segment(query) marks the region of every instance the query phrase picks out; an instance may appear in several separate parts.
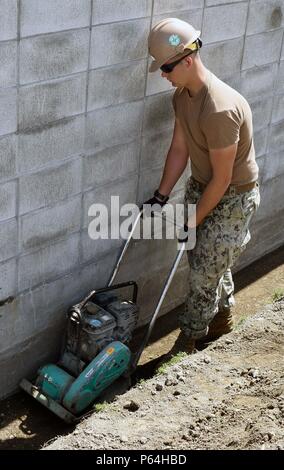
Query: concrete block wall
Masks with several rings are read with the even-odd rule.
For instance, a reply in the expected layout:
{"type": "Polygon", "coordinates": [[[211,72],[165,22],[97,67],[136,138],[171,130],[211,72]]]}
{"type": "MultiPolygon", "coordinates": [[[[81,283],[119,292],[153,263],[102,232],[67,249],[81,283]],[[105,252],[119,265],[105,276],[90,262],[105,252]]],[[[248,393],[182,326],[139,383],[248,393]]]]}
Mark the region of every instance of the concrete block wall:
{"type": "MultiPolygon", "coordinates": [[[[162,18],[173,16],[186,20],[201,30],[204,43],[202,57],[208,68],[244,94],[253,108],[257,157],[261,171],[262,204],[253,224],[254,241],[239,264],[239,268],[283,243],[284,159],[284,59],[283,30],[284,0],[132,0],[0,0],[0,107],[0,336],[0,398],[14,392],[21,377],[34,372],[43,361],[55,358],[59,348],[66,309],[81,298],[92,288],[105,286],[122,244],[120,240],[92,241],[88,235],[88,208],[95,202],[110,204],[110,195],[119,195],[122,202],[141,203],[152,194],[160,179],[164,160],[173,129],[172,88],[159,74],[148,74],[147,36],[151,26],[162,18]]],[[[156,296],[174,253],[175,245],[170,241],[166,248],[158,240],[156,245],[141,246],[129,254],[129,266],[122,269],[121,278],[137,278],[141,286],[142,323],[149,317],[156,296]]],[[[184,259],[163,308],[164,312],[182,302],[185,293],[187,265],[184,259]]],[[[173,190],[173,201],[181,200],[187,171],[173,190]]]]}

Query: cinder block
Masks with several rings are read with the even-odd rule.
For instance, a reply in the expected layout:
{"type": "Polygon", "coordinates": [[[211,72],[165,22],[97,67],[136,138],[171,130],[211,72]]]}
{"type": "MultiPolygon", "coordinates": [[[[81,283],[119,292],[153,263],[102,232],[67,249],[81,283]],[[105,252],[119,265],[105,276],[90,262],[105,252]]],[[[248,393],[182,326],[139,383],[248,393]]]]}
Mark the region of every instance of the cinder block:
{"type": "MultiPolygon", "coordinates": [[[[170,261],[169,259],[167,268],[157,269],[153,268],[150,272],[151,274],[146,278],[139,279],[139,305],[141,306],[138,326],[148,323],[152,317],[166,278],[166,276],[170,268],[170,261]]],[[[188,275],[188,267],[186,266],[177,270],[169,288],[169,289],[158,316],[159,317],[178,306],[182,305],[185,299],[186,293],[188,289],[187,281],[188,275]]],[[[165,252],[166,248],[160,248],[159,254],[161,258],[165,256],[165,252]]]]}
{"type": "Polygon", "coordinates": [[[21,252],[33,248],[48,244],[54,240],[62,238],[71,233],[80,230],[81,198],[79,195],[78,197],[49,209],[44,209],[22,217],[21,220],[20,238],[21,242],[21,252]]]}
{"type": "Polygon", "coordinates": [[[284,175],[284,152],[283,150],[275,153],[270,154],[268,158],[266,159],[263,178],[263,183],[265,183],[270,180],[274,178],[282,176],[283,179],[284,175]]]}
{"type": "Polygon", "coordinates": [[[143,110],[144,104],[142,100],[134,102],[98,110],[94,112],[89,113],[87,117],[86,136],[86,149],[99,151],[105,148],[133,141],[140,136],[143,116],[143,110]]]}
{"type": "Polygon", "coordinates": [[[151,16],[152,0],[140,0],[139,2],[135,2],[132,0],[94,0],[93,11],[93,18],[92,23],[95,25],[102,23],[107,23],[143,17],[151,16]]]}
{"type": "MultiPolygon", "coordinates": [[[[226,83],[234,89],[240,93],[241,93],[241,77],[240,72],[238,73],[235,72],[233,76],[226,78],[223,79],[225,83],[226,83]]],[[[220,73],[222,73],[221,70],[220,73]]]]}
{"type": "Polygon", "coordinates": [[[244,53],[242,65],[242,70],[274,62],[278,62],[280,55],[283,32],[281,29],[276,31],[268,32],[246,37],[245,42],[244,53]],[[262,53],[258,53],[259,50],[262,53]]]}
{"type": "Polygon", "coordinates": [[[16,192],[17,186],[16,181],[10,181],[12,182],[2,183],[0,186],[0,221],[3,220],[15,217],[16,213],[16,192]]]}
{"type": "Polygon", "coordinates": [[[267,157],[267,155],[263,155],[263,156],[257,158],[257,164],[259,168],[259,173],[258,180],[261,186],[263,183],[264,176],[265,172],[265,165],[267,157]]]}
{"type": "Polygon", "coordinates": [[[0,264],[0,303],[4,301],[9,297],[16,295],[16,259],[11,259],[0,264]]]}
{"type": "Polygon", "coordinates": [[[101,259],[106,256],[109,252],[113,251],[120,252],[124,240],[118,239],[100,239],[94,240],[89,237],[88,231],[84,231],[81,235],[81,241],[83,257],[83,263],[91,260],[95,260],[97,261],[101,259]]]}
{"type": "Polygon", "coordinates": [[[277,213],[277,217],[268,220],[268,223],[264,223],[264,221],[254,224],[254,228],[252,231],[252,238],[253,242],[249,244],[249,245],[240,259],[241,263],[238,263],[238,270],[248,265],[268,253],[276,249],[283,244],[283,228],[281,232],[281,229],[284,224],[284,211],[277,213]]]}
{"type": "MultiPolygon", "coordinates": [[[[159,93],[171,91],[173,90],[172,84],[167,80],[161,76],[161,73],[162,72],[158,71],[154,73],[148,73],[147,78],[147,83],[146,94],[147,96],[159,93]]],[[[151,62],[151,58],[149,63],[150,64],[151,62]]]]}
{"type": "Polygon", "coordinates": [[[20,178],[20,214],[24,214],[33,210],[53,204],[79,193],[81,184],[81,161],[76,160],[51,169],[45,170],[20,178]]]}
{"type": "MultiPolygon", "coordinates": [[[[117,278],[117,282],[121,282],[129,280],[131,272],[131,279],[134,279],[138,284],[138,303],[141,309],[139,320],[139,325],[143,324],[146,319],[152,314],[156,305],[168,273],[175,257],[177,253],[177,243],[175,239],[171,240],[162,239],[164,240],[138,240],[130,245],[127,255],[127,262],[123,263],[119,271],[117,278]],[[139,263],[136,262],[139,258],[139,263]]],[[[175,295],[179,297],[179,289],[175,295]]],[[[167,296],[168,301],[172,300],[167,296]]],[[[186,283],[186,276],[184,280],[186,283]]]]}
{"type": "Polygon", "coordinates": [[[0,122],[0,136],[5,134],[14,133],[17,129],[17,88],[10,88],[8,89],[0,89],[0,107],[1,111],[0,122]]]}
{"type": "Polygon", "coordinates": [[[246,3],[238,3],[237,5],[233,4],[209,8],[205,8],[204,15],[202,33],[202,37],[205,43],[209,43],[223,41],[236,38],[245,34],[247,12],[248,4],[246,3]]]}
{"type": "MultiPolygon", "coordinates": [[[[140,176],[139,182],[138,195],[138,204],[142,204],[144,202],[149,198],[153,196],[154,190],[158,188],[162,177],[163,171],[163,167],[157,168],[149,170],[143,171],[140,176]]],[[[175,193],[179,193],[179,191],[184,191],[185,183],[188,178],[189,174],[188,173],[188,169],[186,169],[174,187],[173,187],[171,195],[175,195],[175,193]]]]}
{"type": "Polygon", "coordinates": [[[267,92],[273,90],[275,78],[277,73],[277,64],[276,64],[259,67],[255,67],[250,70],[244,71],[242,72],[241,77],[242,88],[241,90],[243,95],[248,99],[256,99],[263,95],[263,96],[267,95],[267,92]]]}
{"type": "Polygon", "coordinates": [[[17,36],[17,0],[0,0],[0,22],[1,26],[0,33],[0,40],[6,40],[15,39],[17,36]]]}
{"type": "Polygon", "coordinates": [[[251,102],[251,107],[253,118],[253,125],[254,131],[257,131],[261,129],[265,128],[269,125],[270,121],[273,101],[271,97],[269,97],[265,99],[262,98],[252,103],[251,102]]]}
{"type": "MultiPolygon", "coordinates": [[[[1,372],[0,397],[3,398],[17,391],[19,387],[20,380],[25,377],[34,378],[39,367],[47,363],[55,362],[58,358],[60,351],[60,346],[62,341],[63,329],[62,327],[53,328],[37,334],[31,338],[31,336],[23,342],[15,344],[12,339],[9,344],[9,348],[5,352],[1,354],[1,360],[0,364],[1,372]]],[[[17,336],[18,328],[15,334],[12,338],[17,336]]],[[[21,325],[19,325],[19,330],[21,329],[21,325]]]]}
{"type": "Polygon", "coordinates": [[[153,14],[156,15],[160,15],[164,13],[170,13],[181,10],[188,10],[189,8],[193,9],[198,8],[202,8],[204,4],[204,0],[191,0],[190,2],[187,0],[154,0],[154,5],[153,14]]]}
{"type": "Polygon", "coordinates": [[[0,349],[1,353],[6,350],[15,348],[15,344],[21,343],[25,339],[33,334],[35,326],[34,323],[34,313],[33,308],[23,309],[22,298],[19,296],[9,303],[7,303],[0,307],[0,349]]]}
{"type": "Polygon", "coordinates": [[[284,121],[272,126],[270,131],[269,142],[268,146],[269,152],[275,152],[279,150],[284,148],[284,121]]]}
{"type": "Polygon", "coordinates": [[[268,128],[266,128],[254,133],[254,143],[256,155],[256,157],[260,157],[260,156],[265,154],[266,152],[267,141],[268,133],[268,128]]]}
{"type": "Polygon", "coordinates": [[[138,177],[136,175],[126,179],[120,181],[116,183],[112,183],[102,187],[94,191],[90,191],[84,194],[83,203],[84,216],[83,227],[87,228],[89,224],[94,218],[93,216],[88,216],[88,212],[91,205],[96,204],[103,204],[107,208],[108,214],[108,219],[110,223],[111,217],[115,218],[118,210],[125,204],[129,203],[136,204],[137,202],[136,196],[137,190],[138,177]],[[119,206],[116,210],[115,206],[111,207],[111,196],[119,196],[119,206]]]}
{"type": "Polygon", "coordinates": [[[16,85],[16,73],[17,51],[17,44],[15,40],[10,42],[0,43],[0,61],[1,65],[0,74],[0,87],[6,87],[16,85]]]}
{"type": "Polygon", "coordinates": [[[21,87],[19,94],[19,126],[20,130],[30,129],[30,128],[42,126],[48,123],[67,117],[83,113],[85,110],[86,88],[86,74],[84,73],[77,76],[53,81],[47,83],[21,87]]]}
{"type": "Polygon", "coordinates": [[[18,150],[18,166],[19,172],[27,172],[41,167],[52,162],[59,162],[67,157],[79,154],[82,151],[84,143],[84,133],[85,117],[83,115],[73,118],[69,118],[51,123],[41,128],[35,128],[24,132],[20,132],[18,137],[19,141],[18,150]]]}
{"type": "Polygon", "coordinates": [[[172,104],[172,99],[173,93],[164,93],[158,95],[147,97],[145,106],[143,128],[143,135],[157,133],[162,131],[169,128],[169,132],[173,129],[174,121],[174,112],[172,104]]]}
{"type": "Polygon", "coordinates": [[[11,178],[15,176],[16,170],[16,166],[15,161],[16,157],[16,153],[17,137],[14,135],[10,135],[0,139],[0,179],[11,178]]]}
{"type": "Polygon", "coordinates": [[[91,0],[65,0],[63,3],[62,0],[49,0],[48,2],[36,0],[21,0],[21,16],[20,20],[21,30],[21,37],[52,32],[89,26],[90,22],[91,6],[90,8],[91,0]]]}
{"type": "Polygon", "coordinates": [[[205,6],[210,7],[208,6],[212,6],[219,5],[229,3],[238,3],[241,1],[239,0],[230,0],[228,3],[228,0],[205,0],[205,6]]]}
{"type": "MultiPolygon", "coordinates": [[[[108,255],[96,263],[91,262],[87,264],[80,270],[79,275],[82,281],[82,293],[85,292],[84,295],[90,291],[96,289],[107,286],[107,285],[112,273],[118,258],[118,254],[116,251],[108,252],[108,255]]],[[[115,279],[115,283],[117,282],[115,279]]]]}
{"type": "MultiPolygon", "coordinates": [[[[281,175],[271,179],[261,186],[261,203],[257,213],[257,221],[259,222],[261,219],[265,224],[267,220],[273,220],[281,210],[283,210],[284,187],[283,182],[283,175],[281,175]]],[[[283,225],[282,227],[282,234],[283,232],[283,225]]]]}
{"type": "Polygon", "coordinates": [[[78,265],[79,259],[79,234],[75,234],[64,240],[43,248],[37,252],[22,256],[19,260],[18,271],[18,280],[19,292],[29,289],[43,283],[56,279],[73,270],[78,265]]]}
{"type": "Polygon", "coordinates": [[[271,122],[274,123],[284,120],[284,95],[275,95],[274,98],[272,115],[271,122]]]}
{"type": "Polygon", "coordinates": [[[150,18],[109,24],[94,27],[92,31],[91,46],[91,68],[96,68],[116,64],[130,60],[146,58],[148,53],[147,46],[147,38],[150,28],[150,18]]]}
{"type": "Polygon", "coordinates": [[[165,162],[168,151],[171,143],[172,137],[172,130],[166,130],[156,134],[147,136],[142,139],[141,162],[141,169],[143,170],[151,168],[160,168],[165,162]]]}
{"type": "Polygon", "coordinates": [[[111,182],[115,182],[118,178],[122,178],[129,174],[138,172],[138,161],[140,146],[140,142],[137,140],[128,144],[114,147],[106,149],[98,153],[86,156],[83,160],[83,168],[84,176],[83,183],[84,189],[91,187],[96,188],[111,182]]]}
{"type": "Polygon", "coordinates": [[[65,325],[67,310],[73,305],[83,299],[85,293],[82,289],[82,284],[79,270],[75,270],[73,273],[62,277],[53,282],[45,284],[29,292],[30,295],[26,294],[23,297],[25,300],[24,310],[34,311],[35,327],[35,332],[41,331],[47,328],[55,328],[58,324],[58,322],[65,325]]]}
{"type": "Polygon", "coordinates": [[[247,35],[265,32],[279,28],[284,24],[283,20],[284,4],[283,0],[252,0],[250,3],[248,19],[247,30],[247,35]]]}
{"type": "Polygon", "coordinates": [[[243,45],[243,38],[239,38],[233,40],[211,45],[205,45],[201,50],[201,57],[206,67],[210,70],[221,79],[225,78],[230,77],[234,74],[238,74],[241,66],[243,45]]]}
{"type": "Polygon", "coordinates": [[[138,205],[142,204],[148,199],[153,196],[154,190],[158,188],[162,175],[163,169],[161,168],[157,168],[149,170],[148,170],[141,172],[139,181],[138,194],[138,205]]]}
{"type": "Polygon", "coordinates": [[[183,10],[181,9],[174,10],[169,13],[165,13],[161,14],[157,13],[157,15],[154,15],[152,19],[152,26],[153,26],[162,20],[168,18],[169,16],[172,17],[177,18],[184,21],[189,23],[196,29],[201,31],[202,27],[203,8],[195,9],[188,9],[190,8],[194,8],[195,5],[187,4],[187,8],[183,10]]]}
{"type": "Polygon", "coordinates": [[[145,85],[146,73],[146,60],[129,64],[94,70],[90,72],[89,76],[88,111],[135,100],[143,98],[145,85]]]}
{"type": "MultiPolygon", "coordinates": [[[[17,255],[18,247],[17,219],[10,219],[10,220],[0,223],[0,261],[3,261],[9,258],[11,258],[17,255]]],[[[0,294],[1,296],[1,291],[0,294]]]]}
{"type": "Polygon", "coordinates": [[[41,80],[46,80],[62,76],[87,70],[88,64],[89,36],[89,30],[85,29],[75,31],[52,34],[33,38],[23,39],[20,42],[20,83],[24,84],[41,80]]]}
{"type": "Polygon", "coordinates": [[[284,61],[280,61],[279,66],[278,73],[275,86],[275,92],[278,93],[284,93],[284,61]]]}

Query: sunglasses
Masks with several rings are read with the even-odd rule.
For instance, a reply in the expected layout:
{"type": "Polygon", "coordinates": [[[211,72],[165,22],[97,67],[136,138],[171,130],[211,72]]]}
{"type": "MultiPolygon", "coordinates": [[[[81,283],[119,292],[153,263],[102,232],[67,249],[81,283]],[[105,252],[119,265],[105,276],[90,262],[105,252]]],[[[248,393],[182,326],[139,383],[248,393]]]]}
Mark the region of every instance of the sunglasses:
{"type": "Polygon", "coordinates": [[[160,68],[161,71],[165,73],[169,73],[172,72],[176,65],[180,63],[186,57],[190,55],[196,51],[190,51],[190,52],[181,58],[173,62],[167,64],[163,64],[160,68]]]}

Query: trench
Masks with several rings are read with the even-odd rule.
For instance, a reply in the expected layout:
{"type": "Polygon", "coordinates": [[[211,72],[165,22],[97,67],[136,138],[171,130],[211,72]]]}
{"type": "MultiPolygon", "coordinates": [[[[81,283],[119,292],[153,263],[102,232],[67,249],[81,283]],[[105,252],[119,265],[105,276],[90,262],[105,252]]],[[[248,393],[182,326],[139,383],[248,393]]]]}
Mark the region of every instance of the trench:
{"type": "MultiPolygon", "coordinates": [[[[67,425],[24,392],[19,392],[13,396],[0,402],[0,450],[32,450],[39,449],[49,441],[60,435],[66,435],[74,430],[74,426],[67,425]]],[[[236,327],[247,317],[255,313],[274,300],[272,296],[284,289],[284,245],[273,252],[258,260],[234,275],[236,304],[234,315],[236,327]]],[[[142,355],[136,372],[132,381],[132,386],[141,380],[147,380],[154,375],[162,355],[168,352],[175,340],[179,332],[177,318],[182,305],[157,320],[148,345],[142,355]]],[[[119,380],[98,399],[97,403],[113,401],[117,395],[124,393],[127,389],[125,382],[119,380]]],[[[129,348],[133,351],[138,348],[145,332],[145,327],[137,330],[129,348]]]]}

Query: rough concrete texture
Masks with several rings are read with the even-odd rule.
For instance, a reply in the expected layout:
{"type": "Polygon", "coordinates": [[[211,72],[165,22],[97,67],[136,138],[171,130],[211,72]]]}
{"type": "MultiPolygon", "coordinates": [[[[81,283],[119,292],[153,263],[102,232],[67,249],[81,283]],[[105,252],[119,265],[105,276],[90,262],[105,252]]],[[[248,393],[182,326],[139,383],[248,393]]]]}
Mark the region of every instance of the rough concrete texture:
{"type": "MultiPolygon", "coordinates": [[[[16,331],[25,330],[25,316],[31,307],[26,301],[18,307],[18,299],[48,288],[52,293],[47,322],[42,324],[42,332],[64,318],[64,309],[59,309],[55,296],[61,296],[65,308],[99,283],[101,287],[110,274],[118,254],[118,242],[94,242],[88,238],[88,207],[95,202],[110,204],[110,195],[121,195],[121,202],[140,203],[151,195],[159,182],[173,127],[172,90],[168,82],[158,74],[148,74],[147,35],[152,25],[164,17],[174,16],[193,23],[201,31],[204,42],[202,54],[205,65],[248,98],[254,112],[255,144],[261,172],[262,207],[254,222],[253,231],[255,239],[240,262],[240,267],[283,243],[279,222],[283,197],[283,168],[281,156],[284,145],[283,97],[284,91],[283,0],[142,0],[138,2],[106,0],[0,0],[0,60],[2,64],[0,74],[0,238],[0,331],[4,329],[10,342],[1,345],[8,369],[14,353],[13,345],[21,346],[16,331]],[[55,289],[69,278],[73,279],[73,296],[67,289],[55,289]],[[5,307],[10,295],[16,312],[10,316],[5,307]]],[[[141,278],[142,285],[149,285],[157,273],[161,278],[165,273],[164,248],[161,244],[154,269],[141,278]]],[[[168,296],[163,307],[165,311],[185,294],[185,275],[177,274],[178,296],[168,296]]],[[[12,383],[1,381],[0,397],[12,391],[24,373],[19,361],[12,383]]],[[[32,340],[28,357],[33,368],[33,355],[36,351],[36,336],[41,330],[29,322],[30,331],[21,341],[32,340]]],[[[173,190],[173,203],[181,200],[187,171],[173,190]]],[[[139,254],[128,273],[128,277],[139,277],[138,266],[143,264],[139,254]]],[[[145,300],[145,311],[141,305],[141,322],[145,321],[149,307],[145,300]]],[[[39,302],[34,305],[36,316],[43,307],[39,302]]],[[[43,346],[48,347],[48,341],[43,339],[43,346]]]]}
{"type": "MultiPolygon", "coordinates": [[[[59,437],[44,447],[45,450],[77,450],[81,449],[120,450],[183,450],[226,450],[284,450],[283,422],[284,400],[283,364],[284,342],[284,302],[282,301],[268,307],[248,320],[238,329],[215,342],[204,351],[199,351],[180,360],[177,364],[165,367],[163,373],[156,375],[151,379],[138,384],[122,395],[116,397],[113,403],[106,404],[102,411],[90,413],[69,435],[59,437]]],[[[107,393],[97,402],[102,403],[107,400],[107,393]]]]}

